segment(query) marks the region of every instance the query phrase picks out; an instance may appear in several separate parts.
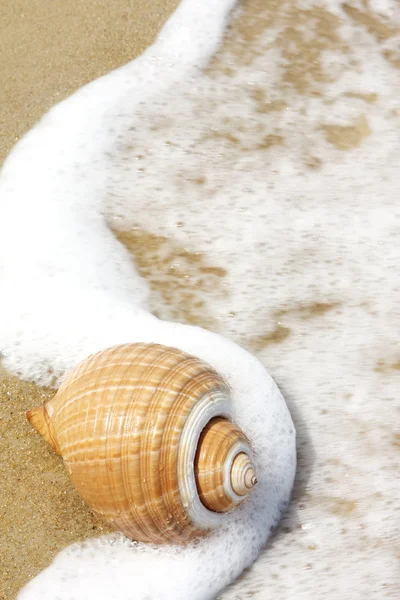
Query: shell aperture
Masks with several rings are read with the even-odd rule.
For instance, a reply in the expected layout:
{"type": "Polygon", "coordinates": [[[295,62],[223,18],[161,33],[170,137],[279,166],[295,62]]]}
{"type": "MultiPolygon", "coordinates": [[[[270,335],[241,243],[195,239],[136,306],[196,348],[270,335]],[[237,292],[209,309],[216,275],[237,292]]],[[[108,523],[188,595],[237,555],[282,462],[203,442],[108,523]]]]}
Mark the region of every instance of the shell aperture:
{"type": "Polygon", "coordinates": [[[68,374],[55,396],[44,406],[28,412],[29,421],[62,456],[73,483],[88,505],[131,539],[156,543],[184,543],[218,526],[224,517],[222,513],[229,512],[246,499],[257,481],[251,448],[245,435],[232,421],[232,407],[227,383],[206,363],[180,350],[156,344],[124,344],[107,349],[87,358],[68,374]]]}

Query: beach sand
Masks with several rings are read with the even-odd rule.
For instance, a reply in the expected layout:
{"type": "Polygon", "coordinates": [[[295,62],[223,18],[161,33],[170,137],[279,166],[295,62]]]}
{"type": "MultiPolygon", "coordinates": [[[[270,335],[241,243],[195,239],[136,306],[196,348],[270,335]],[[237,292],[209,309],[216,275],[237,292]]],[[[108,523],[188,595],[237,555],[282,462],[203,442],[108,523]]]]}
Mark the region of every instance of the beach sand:
{"type": "MultiPolygon", "coordinates": [[[[177,4],[178,0],[162,0],[150,3],[140,0],[108,2],[104,0],[49,2],[41,0],[4,0],[1,9],[2,32],[0,38],[0,163],[13,146],[51,106],[63,99],[88,82],[131,60],[146,48],[177,4]]],[[[2,371],[0,377],[0,546],[0,600],[12,600],[23,585],[49,564],[57,552],[72,542],[108,531],[84,505],[73,488],[62,462],[33,430],[25,418],[25,411],[41,403],[54,393],[9,377],[2,371]]]]}
{"type": "Polygon", "coordinates": [[[83,85],[115,68],[124,64],[139,54],[151,43],[168,16],[178,4],[178,0],[159,0],[149,3],[144,0],[116,1],[111,3],[104,0],[91,0],[83,3],[78,0],[66,0],[62,2],[44,2],[40,0],[3,0],[1,8],[0,66],[0,161],[2,161],[15,143],[51,106],[68,96],[83,85]]]}
{"type": "MultiPolygon", "coordinates": [[[[76,0],[53,4],[37,0],[5,1],[2,8],[6,26],[0,41],[2,89],[0,95],[1,160],[15,143],[49,107],[93,79],[128,61],[141,52],[152,39],[177,1],[153,2],[154,10],[148,15],[145,1],[132,3],[91,0],[83,5],[76,0]]],[[[61,461],[30,426],[24,413],[54,393],[20,381],[3,373],[0,378],[0,476],[3,483],[0,489],[0,600],[11,600],[23,585],[51,562],[57,552],[72,542],[109,531],[83,504],[74,490],[61,461]]],[[[284,93],[312,98],[322,94],[320,87],[324,82],[323,51],[340,49],[344,56],[348,51],[338,32],[341,19],[322,9],[312,12],[298,9],[295,1],[252,0],[245,3],[250,9],[245,13],[249,18],[238,24],[232,38],[227,37],[225,52],[234,54],[238,47],[237,64],[249,64],[252,59],[250,48],[255,48],[263,31],[280,18],[285,27],[279,40],[286,62],[280,98],[270,102],[261,90],[253,96],[261,114],[274,111],[278,113],[285,109],[284,93]],[[298,21],[309,34],[302,36],[295,30],[298,21]],[[229,46],[230,40],[239,36],[242,44],[229,46]],[[262,19],[253,19],[266,6],[262,19]]],[[[215,280],[198,290],[197,301],[217,287],[223,290],[224,269],[215,270],[200,253],[191,254],[160,235],[142,231],[138,233],[119,232],[118,236],[134,254],[140,274],[148,280],[153,293],[173,307],[159,316],[211,328],[218,332],[218,321],[204,310],[191,312],[196,294],[182,294],[186,273],[198,280],[212,268],[215,280]],[[162,273],[165,266],[161,257],[166,255],[183,259],[184,271],[176,273],[172,288],[166,288],[162,273]],[[181,304],[176,303],[171,294],[181,298],[181,304]]],[[[370,133],[366,119],[361,117],[352,126],[323,126],[324,134],[331,145],[342,153],[357,147],[370,133]]],[[[394,30],[374,13],[345,6],[346,13],[361,30],[368,30],[378,43],[392,36],[394,30]]],[[[283,313],[279,313],[278,327],[271,333],[256,330],[242,342],[250,350],[257,353],[283,341],[290,335],[290,329],[280,324],[283,313]]],[[[298,315],[299,322],[324,314],[337,306],[317,303],[307,307],[299,306],[298,315]]],[[[306,476],[308,460],[304,452],[300,459],[295,497],[299,497],[306,476]]],[[[304,167],[312,172],[321,166],[321,158],[310,148],[304,154],[304,167]]],[[[218,54],[208,68],[210,75],[221,73],[230,76],[218,54]]],[[[376,101],[376,94],[355,92],[348,94],[359,99],[368,107],[376,101]]],[[[333,513],[341,511],[346,517],[355,507],[342,502],[334,504],[333,513]]],[[[270,135],[265,141],[265,148],[283,143],[282,137],[270,135]]],[[[326,98],[329,112],[332,98],[326,98]]],[[[394,62],[390,53],[384,57],[394,62]]],[[[232,135],[227,141],[235,144],[232,135]]]]}

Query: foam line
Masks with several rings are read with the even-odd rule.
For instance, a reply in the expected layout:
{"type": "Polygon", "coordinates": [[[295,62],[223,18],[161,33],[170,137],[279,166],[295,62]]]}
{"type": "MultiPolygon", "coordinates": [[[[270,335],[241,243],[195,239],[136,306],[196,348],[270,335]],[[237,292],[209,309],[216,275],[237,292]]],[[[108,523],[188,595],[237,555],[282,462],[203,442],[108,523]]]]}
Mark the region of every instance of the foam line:
{"type": "MultiPolygon", "coordinates": [[[[107,158],[127,128],[135,109],[183,80],[189,80],[217,48],[233,1],[184,0],[151,48],[133,62],[88,85],[50,111],[15,147],[2,168],[0,183],[0,266],[1,286],[0,337],[4,365],[12,372],[40,383],[49,383],[92,352],[121,342],[153,341],[181,348],[211,363],[231,384],[235,419],[251,440],[257,456],[259,484],[251,500],[226,518],[226,525],[207,538],[185,548],[155,547],[129,542],[118,534],[70,547],[59,554],[51,566],[29,584],[19,595],[20,600],[49,599],[168,600],[210,600],[255,560],[288,501],[295,470],[295,431],[284,399],[261,363],[234,343],[203,329],[160,321],[146,311],[148,287],[139,276],[127,251],[108,230],[104,214],[104,203],[110,175],[107,158]]],[[[140,212],[140,199],[135,200],[140,212]]]]}

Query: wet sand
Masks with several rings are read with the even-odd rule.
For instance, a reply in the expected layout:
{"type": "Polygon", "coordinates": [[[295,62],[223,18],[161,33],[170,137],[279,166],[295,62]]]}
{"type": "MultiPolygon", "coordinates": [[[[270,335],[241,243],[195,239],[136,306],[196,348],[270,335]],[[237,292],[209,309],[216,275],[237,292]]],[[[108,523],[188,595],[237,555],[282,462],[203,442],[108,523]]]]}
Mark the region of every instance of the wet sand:
{"type": "MultiPolygon", "coordinates": [[[[14,3],[8,0],[3,7],[6,29],[0,40],[2,79],[6,83],[0,92],[1,160],[19,137],[24,134],[48,108],[87,82],[132,59],[150,42],[176,1],[160,2],[153,14],[146,14],[146,2],[135,2],[128,13],[125,2],[112,3],[94,0],[84,6],[74,0],[54,5],[45,5],[39,0],[14,3]]],[[[4,482],[0,490],[0,600],[11,600],[25,583],[50,563],[57,552],[72,542],[108,531],[82,503],[71,484],[61,461],[31,428],[25,418],[25,411],[40,403],[54,392],[18,381],[3,373],[0,378],[0,478],[4,482]]],[[[269,1],[264,19],[253,20],[264,1],[252,0],[248,20],[237,26],[235,36],[239,35],[243,45],[235,44],[231,49],[239,48],[238,63],[249,64],[253,58],[248,48],[257,46],[257,37],[278,18],[284,20],[285,30],[280,39],[287,64],[282,85],[282,100],[269,101],[260,90],[253,99],[260,105],[260,113],[285,109],[283,90],[311,97],[320,93],[320,85],[324,80],[321,58],[322,50],[341,48],[345,55],[347,50],[338,33],[339,20],[328,12],[321,10],[312,14],[297,9],[294,2],[269,1]],[[297,36],[295,25],[300,18],[307,27],[314,16],[316,23],[313,38],[297,36]],[[283,5],[288,11],[282,17],[283,5]]],[[[166,238],[150,233],[119,232],[119,237],[134,254],[140,272],[150,283],[153,291],[164,300],[173,302],[166,293],[164,281],[156,275],[164,269],[160,258],[157,269],[151,254],[143,256],[138,249],[146,234],[146,247],[163,255],[166,238]]],[[[352,126],[326,126],[324,132],[330,144],[342,151],[357,147],[370,132],[362,117],[352,126]]],[[[375,15],[347,7],[350,17],[362,28],[367,28],[378,41],[392,35],[391,29],[375,15]]],[[[173,313],[159,316],[197,324],[218,330],[218,325],[205,312],[199,322],[187,309],[193,305],[191,294],[186,298],[181,306],[173,303],[173,313]]],[[[258,334],[243,342],[255,354],[270,345],[281,343],[291,333],[288,327],[278,325],[274,333],[258,334]]],[[[187,272],[201,274],[209,267],[196,253],[194,257],[184,254],[187,272]]],[[[322,160],[311,152],[305,152],[304,165],[310,169],[319,169],[322,160]]],[[[210,75],[224,73],[225,66],[218,55],[209,67],[210,75]]],[[[307,311],[313,315],[330,310],[328,305],[315,304],[307,311]]],[[[185,272],[176,274],[174,285],[181,291],[185,272]]],[[[361,97],[367,106],[376,101],[373,93],[361,97]]],[[[175,246],[168,249],[171,255],[181,257],[183,250],[175,246]]],[[[281,144],[280,138],[270,136],[265,144],[281,144]]],[[[304,319],[305,309],[300,306],[300,317],[304,319]]],[[[228,35],[225,51],[230,52],[228,35]]],[[[219,272],[216,278],[223,279],[223,273],[219,272]]]]}
{"type": "MultiPolygon", "coordinates": [[[[2,162],[17,140],[26,133],[49,108],[88,82],[133,59],[150,44],[168,16],[178,4],[177,0],[154,1],[150,12],[148,2],[137,0],[127,3],[120,0],[110,3],[105,0],[91,0],[82,4],[76,0],[53,3],[40,0],[4,0],[1,9],[2,32],[0,38],[0,162],[2,162]]],[[[102,533],[107,530],[82,503],[72,486],[62,462],[32,429],[25,417],[26,410],[41,403],[54,392],[9,377],[0,371],[0,545],[0,600],[11,600],[25,583],[47,566],[59,550],[74,541],[102,533]]]]}

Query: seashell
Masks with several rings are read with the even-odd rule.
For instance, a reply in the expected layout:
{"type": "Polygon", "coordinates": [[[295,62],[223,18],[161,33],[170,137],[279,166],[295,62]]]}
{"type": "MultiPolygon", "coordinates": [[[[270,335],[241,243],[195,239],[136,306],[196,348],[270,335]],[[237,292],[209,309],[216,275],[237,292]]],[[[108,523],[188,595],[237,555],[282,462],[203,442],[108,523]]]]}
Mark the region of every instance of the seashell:
{"type": "Polygon", "coordinates": [[[138,343],[117,346],[90,356],[68,374],[55,396],[44,405],[28,411],[27,416],[30,422],[62,457],[75,487],[89,506],[131,539],[156,543],[183,543],[205,533],[221,524],[226,515],[246,499],[257,482],[252,451],[245,435],[233,422],[229,387],[212,367],[195,357],[176,349],[156,344],[138,343]]]}

